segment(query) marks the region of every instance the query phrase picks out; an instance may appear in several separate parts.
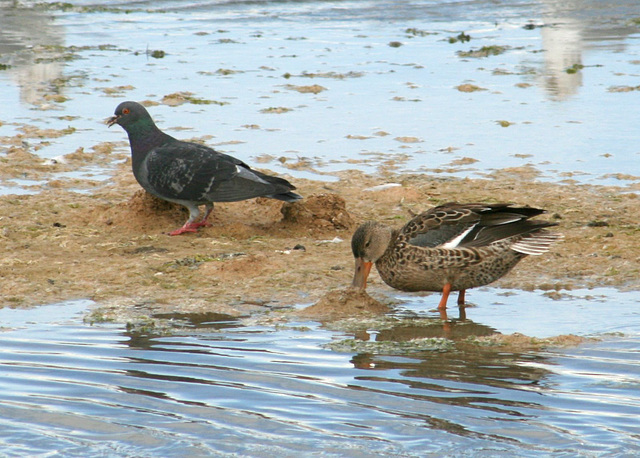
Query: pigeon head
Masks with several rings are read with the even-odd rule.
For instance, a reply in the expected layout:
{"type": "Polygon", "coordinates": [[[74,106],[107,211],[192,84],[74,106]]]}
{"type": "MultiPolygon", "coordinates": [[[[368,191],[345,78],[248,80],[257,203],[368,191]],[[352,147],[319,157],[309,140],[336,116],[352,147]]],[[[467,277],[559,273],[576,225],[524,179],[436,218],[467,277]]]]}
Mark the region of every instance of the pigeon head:
{"type": "Polygon", "coordinates": [[[151,117],[145,108],[139,103],[132,101],[126,101],[118,105],[113,116],[107,119],[106,122],[109,127],[117,123],[122,126],[125,130],[129,131],[130,128],[136,125],[154,125],[151,117]]]}

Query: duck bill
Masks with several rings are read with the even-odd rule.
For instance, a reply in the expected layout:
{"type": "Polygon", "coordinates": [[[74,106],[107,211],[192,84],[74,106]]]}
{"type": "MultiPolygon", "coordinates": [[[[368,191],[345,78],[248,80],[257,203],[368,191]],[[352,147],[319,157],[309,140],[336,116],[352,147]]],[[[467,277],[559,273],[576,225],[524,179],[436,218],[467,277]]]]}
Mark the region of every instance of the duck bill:
{"type": "Polygon", "coordinates": [[[110,127],[115,124],[116,124],[119,118],[118,116],[114,116],[107,118],[105,121],[109,128],[110,127]]]}
{"type": "Polygon", "coordinates": [[[366,287],[366,282],[373,264],[372,262],[367,262],[362,258],[356,258],[355,263],[355,271],[353,280],[352,287],[358,288],[364,290],[366,287]]]}

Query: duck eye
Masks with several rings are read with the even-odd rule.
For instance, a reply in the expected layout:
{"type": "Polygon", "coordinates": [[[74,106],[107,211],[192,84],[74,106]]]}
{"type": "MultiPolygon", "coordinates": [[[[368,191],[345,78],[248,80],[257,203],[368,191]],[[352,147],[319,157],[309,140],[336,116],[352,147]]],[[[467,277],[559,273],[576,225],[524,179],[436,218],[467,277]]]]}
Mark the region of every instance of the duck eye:
{"type": "Polygon", "coordinates": [[[131,111],[127,108],[124,108],[122,111],[123,115],[128,115],[130,112],[131,111]]]}

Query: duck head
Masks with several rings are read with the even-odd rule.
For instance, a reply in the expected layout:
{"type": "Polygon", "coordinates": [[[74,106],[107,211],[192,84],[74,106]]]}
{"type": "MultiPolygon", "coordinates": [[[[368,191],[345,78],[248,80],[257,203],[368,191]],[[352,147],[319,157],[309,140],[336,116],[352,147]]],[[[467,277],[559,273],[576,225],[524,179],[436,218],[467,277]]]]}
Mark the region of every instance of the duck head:
{"type": "Polygon", "coordinates": [[[377,260],[381,258],[387,249],[391,241],[393,232],[391,228],[379,222],[370,221],[363,224],[355,231],[352,237],[352,250],[355,260],[355,271],[352,286],[361,289],[366,289],[366,282],[372,266],[377,260]]]}

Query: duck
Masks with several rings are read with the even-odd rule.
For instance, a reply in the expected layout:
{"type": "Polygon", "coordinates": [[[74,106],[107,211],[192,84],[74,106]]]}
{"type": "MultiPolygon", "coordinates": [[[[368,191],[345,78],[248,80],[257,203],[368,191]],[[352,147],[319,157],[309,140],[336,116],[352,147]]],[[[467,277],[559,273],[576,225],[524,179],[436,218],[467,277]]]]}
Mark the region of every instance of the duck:
{"type": "Polygon", "coordinates": [[[430,209],[416,216],[402,227],[396,229],[377,221],[368,221],[359,226],[352,235],[351,245],[356,264],[352,287],[364,290],[373,263],[384,282],[392,288],[406,292],[429,291],[442,293],[437,309],[446,316],[446,309],[449,296],[452,291],[458,291],[458,307],[464,307],[466,290],[492,283],[510,272],[518,262],[529,255],[538,256],[548,252],[552,245],[563,238],[563,234],[546,229],[558,224],[548,221],[532,219],[546,210],[525,206],[515,206],[509,203],[464,203],[450,202],[430,209]]]}
{"type": "Polygon", "coordinates": [[[265,197],[287,202],[294,202],[303,198],[299,194],[291,192],[297,188],[285,179],[259,172],[240,160],[201,144],[179,140],[163,132],[157,127],[149,113],[143,105],[134,101],[124,101],[117,106],[113,116],[105,120],[108,127],[118,123],[126,132],[130,141],[132,171],[139,184],[149,193],[161,199],[182,205],[189,210],[189,217],[182,227],[169,233],[173,236],[191,232],[197,232],[199,227],[210,226],[207,219],[214,209],[214,202],[232,202],[245,200],[257,197],[265,197]],[[204,215],[200,219],[200,208],[203,204],[205,208],[204,215]]]}

